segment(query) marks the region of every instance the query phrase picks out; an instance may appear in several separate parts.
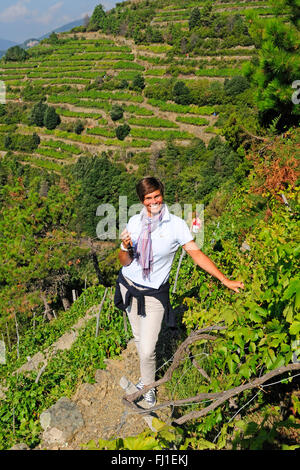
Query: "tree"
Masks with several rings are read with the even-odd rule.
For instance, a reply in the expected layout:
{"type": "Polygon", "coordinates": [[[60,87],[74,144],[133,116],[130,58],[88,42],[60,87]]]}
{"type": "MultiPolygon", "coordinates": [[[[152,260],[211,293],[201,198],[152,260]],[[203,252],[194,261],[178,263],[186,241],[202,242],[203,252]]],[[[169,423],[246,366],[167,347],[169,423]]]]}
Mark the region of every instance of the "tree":
{"type": "Polygon", "coordinates": [[[299,9],[299,4],[297,0],[281,0],[280,4],[285,11],[290,13],[290,21],[286,18],[276,17],[268,19],[259,17],[253,13],[249,18],[250,25],[249,31],[254,41],[259,53],[259,58],[258,63],[250,63],[244,70],[246,76],[256,89],[255,98],[259,113],[260,124],[266,127],[277,120],[277,130],[281,131],[299,123],[300,111],[299,107],[293,103],[292,96],[294,91],[292,87],[293,83],[299,79],[300,59],[297,50],[299,43],[299,31],[292,20],[299,9]]]}
{"type": "Polygon", "coordinates": [[[0,117],[4,116],[5,114],[6,116],[6,109],[4,104],[0,104],[0,117]]]}
{"type": "Polygon", "coordinates": [[[51,44],[55,45],[59,43],[59,39],[57,33],[53,32],[52,32],[49,37],[48,42],[51,44]]]}
{"type": "Polygon", "coordinates": [[[98,28],[96,29],[101,29],[103,26],[104,21],[106,17],[106,14],[102,5],[100,4],[96,6],[91,17],[90,21],[90,25],[94,25],[98,28]]]}
{"type": "Polygon", "coordinates": [[[246,77],[242,76],[235,76],[230,79],[225,78],[224,85],[224,90],[226,94],[230,96],[234,96],[241,93],[247,89],[250,85],[246,77]]]}
{"type": "Polygon", "coordinates": [[[11,61],[24,61],[28,59],[29,58],[29,54],[23,49],[19,46],[14,46],[10,48],[9,48],[6,53],[4,57],[4,61],[6,62],[11,61]]]}
{"type": "Polygon", "coordinates": [[[177,81],[174,86],[173,89],[173,98],[176,103],[186,105],[191,103],[191,97],[189,88],[185,85],[185,83],[181,81],[177,81]]]}
{"type": "Polygon", "coordinates": [[[81,120],[77,120],[79,121],[76,121],[74,128],[75,133],[79,135],[80,134],[83,132],[84,128],[84,126],[81,120]]]}
{"type": "Polygon", "coordinates": [[[113,121],[116,121],[122,118],[124,113],[124,111],[122,107],[118,105],[114,105],[113,104],[112,109],[110,113],[110,116],[113,121]]]}
{"type": "Polygon", "coordinates": [[[201,16],[200,9],[197,7],[192,10],[189,20],[189,29],[192,30],[193,28],[197,26],[201,26],[201,16]]]}
{"type": "Polygon", "coordinates": [[[145,88],[145,82],[144,78],[141,74],[137,74],[132,83],[133,88],[141,90],[145,88]]]}
{"type": "Polygon", "coordinates": [[[45,112],[44,117],[44,125],[47,129],[51,130],[55,129],[60,122],[60,118],[53,107],[48,106],[45,112]]]}
{"type": "Polygon", "coordinates": [[[29,119],[30,123],[31,123],[37,126],[42,127],[44,126],[44,116],[46,111],[48,107],[46,104],[41,101],[37,103],[36,103],[32,109],[29,119]]]}
{"type": "Polygon", "coordinates": [[[131,129],[129,125],[127,124],[123,124],[125,125],[118,126],[116,129],[116,135],[119,140],[124,140],[128,134],[129,134],[131,129]]]}
{"type": "Polygon", "coordinates": [[[113,204],[117,211],[119,200],[119,195],[127,195],[128,199],[128,206],[136,202],[136,197],[134,189],[134,177],[126,172],[125,168],[121,164],[116,165],[111,162],[104,152],[101,156],[85,157],[79,157],[75,165],[70,168],[70,177],[77,183],[79,183],[79,192],[75,202],[76,205],[75,210],[80,231],[83,231],[93,238],[96,236],[96,228],[100,217],[96,215],[97,209],[100,204],[108,203],[113,204]]]}
{"type": "Polygon", "coordinates": [[[64,187],[62,179],[58,181],[53,180],[47,192],[47,197],[39,195],[38,188],[42,179],[31,174],[27,186],[25,182],[25,177],[19,174],[35,171],[16,162],[14,169],[10,157],[1,161],[1,165],[6,165],[9,177],[9,182],[3,189],[3,197],[0,212],[0,256],[2,261],[0,267],[0,293],[1,315],[0,323],[18,313],[26,321],[33,309],[42,308],[52,301],[57,301],[60,294],[59,288],[61,283],[67,284],[78,279],[78,267],[71,259],[79,259],[86,251],[78,245],[78,240],[75,233],[71,231],[74,218],[74,204],[75,190],[71,186],[64,187]]]}

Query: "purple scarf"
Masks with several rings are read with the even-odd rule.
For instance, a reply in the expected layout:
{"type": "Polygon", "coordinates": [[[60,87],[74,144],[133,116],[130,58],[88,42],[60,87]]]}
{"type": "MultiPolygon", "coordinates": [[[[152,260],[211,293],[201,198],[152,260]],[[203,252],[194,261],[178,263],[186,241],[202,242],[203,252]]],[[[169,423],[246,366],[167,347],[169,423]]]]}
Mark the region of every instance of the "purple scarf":
{"type": "Polygon", "coordinates": [[[165,211],[165,205],[163,204],[161,209],[159,213],[152,216],[153,217],[148,217],[147,213],[147,209],[144,207],[141,213],[142,217],[142,228],[139,236],[137,242],[136,250],[137,256],[137,262],[141,265],[142,269],[143,279],[150,278],[150,272],[152,272],[153,266],[153,258],[152,243],[151,234],[157,227],[161,221],[164,215],[165,211]]]}

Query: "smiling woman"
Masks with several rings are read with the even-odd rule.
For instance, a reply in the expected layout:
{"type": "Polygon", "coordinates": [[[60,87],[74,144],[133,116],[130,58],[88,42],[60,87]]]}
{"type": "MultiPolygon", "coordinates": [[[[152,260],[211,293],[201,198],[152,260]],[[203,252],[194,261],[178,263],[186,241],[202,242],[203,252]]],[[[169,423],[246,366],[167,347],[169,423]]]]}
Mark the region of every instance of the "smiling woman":
{"type": "Polygon", "coordinates": [[[164,201],[164,187],[159,179],[152,177],[146,177],[139,181],[136,187],[137,194],[144,207],[140,213],[130,218],[126,228],[121,235],[122,240],[119,260],[123,267],[119,272],[115,294],[115,305],[127,313],[131,326],[139,356],[141,377],[136,387],[140,389],[147,385],[147,390],[143,398],[153,407],[156,401],[154,388],[148,388],[155,380],[156,357],[155,350],[163,318],[169,326],[176,327],[176,320],[169,301],[169,276],[176,251],[181,246],[201,268],[221,281],[226,286],[236,292],[245,287],[241,281],[230,281],[198,247],[185,221],[170,212],[164,201]]]}

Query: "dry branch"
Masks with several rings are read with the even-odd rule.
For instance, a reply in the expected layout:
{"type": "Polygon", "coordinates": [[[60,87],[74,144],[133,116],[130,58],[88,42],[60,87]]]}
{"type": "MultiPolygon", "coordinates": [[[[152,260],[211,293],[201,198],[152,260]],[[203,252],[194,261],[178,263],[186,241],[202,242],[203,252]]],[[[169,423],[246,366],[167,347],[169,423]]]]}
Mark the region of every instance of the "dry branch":
{"type": "Polygon", "coordinates": [[[132,402],[135,400],[151,388],[156,387],[170,380],[176,367],[179,365],[182,358],[187,351],[190,345],[191,344],[197,341],[204,340],[210,340],[214,341],[218,337],[205,333],[214,330],[223,330],[227,328],[224,326],[210,326],[212,327],[207,327],[200,330],[194,331],[189,335],[186,339],[178,348],[174,356],[173,362],[166,372],[164,376],[160,379],[146,386],[140,391],[130,395],[123,397],[123,402],[128,406],[136,410],[141,410],[132,402]]]}
{"type": "Polygon", "coordinates": [[[192,359],[192,363],[197,369],[204,378],[210,382],[211,382],[211,379],[210,378],[204,369],[202,368],[201,367],[195,359],[192,359]]]}
{"type": "Polygon", "coordinates": [[[144,409],[133,403],[134,401],[151,388],[157,387],[171,379],[174,371],[179,364],[183,356],[188,349],[190,344],[203,339],[208,340],[214,340],[218,337],[204,333],[213,330],[223,330],[227,327],[213,326],[196,331],[191,333],[187,339],[179,346],[174,356],[173,362],[163,377],[155,382],[146,386],[140,391],[123,398],[123,403],[130,408],[134,413],[141,414],[147,413],[170,406],[175,406],[184,405],[190,403],[198,403],[204,400],[212,400],[214,401],[201,410],[193,411],[173,421],[174,424],[181,425],[190,420],[204,416],[224,403],[224,402],[246,390],[257,388],[272,378],[294,370],[300,370],[300,363],[294,363],[271,371],[262,376],[247,383],[226,391],[215,393],[202,393],[196,396],[184,399],[167,401],[148,409],[144,409]]]}
{"type": "MultiPolygon", "coordinates": [[[[294,363],[287,366],[276,369],[270,372],[259,378],[254,379],[254,381],[223,392],[221,396],[214,401],[214,402],[203,409],[199,411],[194,411],[185,415],[174,421],[174,423],[179,424],[183,424],[189,420],[198,418],[204,416],[210,412],[232,397],[246,390],[258,387],[269,380],[274,377],[282,374],[289,371],[296,370],[300,370],[300,364],[294,363]]],[[[211,398],[213,398],[212,395],[211,393],[211,398]]]]}

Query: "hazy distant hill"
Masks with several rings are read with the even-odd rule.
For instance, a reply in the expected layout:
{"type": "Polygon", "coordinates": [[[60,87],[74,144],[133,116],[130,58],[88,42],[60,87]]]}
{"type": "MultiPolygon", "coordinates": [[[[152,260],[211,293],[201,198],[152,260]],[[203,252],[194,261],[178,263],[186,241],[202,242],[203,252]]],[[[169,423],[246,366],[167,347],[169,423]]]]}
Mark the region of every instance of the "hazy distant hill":
{"type": "Polygon", "coordinates": [[[16,45],[18,44],[12,41],[0,38],[0,58],[4,55],[7,49],[16,45]]]}
{"type": "Polygon", "coordinates": [[[84,22],[84,21],[83,17],[82,19],[76,20],[53,30],[44,35],[37,39],[39,40],[39,41],[46,38],[50,36],[50,35],[53,31],[58,33],[68,31],[75,27],[80,26],[82,26],[84,22]]]}
{"type": "Polygon", "coordinates": [[[8,40],[0,38],[0,58],[4,55],[7,49],[16,45],[20,45],[20,47],[25,48],[31,47],[35,45],[40,41],[50,36],[50,35],[53,31],[58,33],[68,31],[75,27],[84,25],[83,24],[84,20],[82,17],[82,19],[76,20],[53,30],[38,38],[32,38],[28,39],[21,44],[8,40]]]}
{"type": "Polygon", "coordinates": [[[17,43],[12,41],[0,38],[0,51],[4,51],[8,49],[10,47],[17,45],[17,43]]]}

